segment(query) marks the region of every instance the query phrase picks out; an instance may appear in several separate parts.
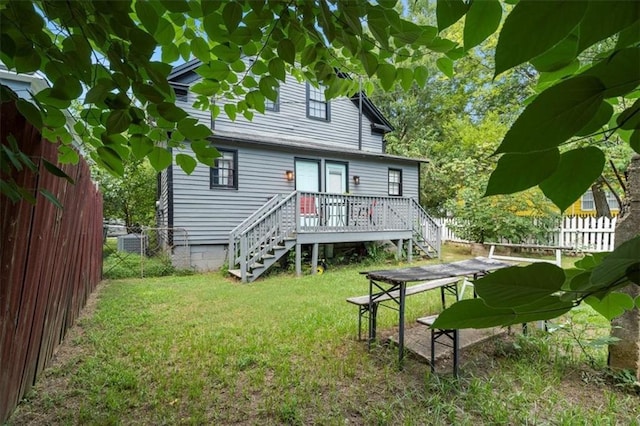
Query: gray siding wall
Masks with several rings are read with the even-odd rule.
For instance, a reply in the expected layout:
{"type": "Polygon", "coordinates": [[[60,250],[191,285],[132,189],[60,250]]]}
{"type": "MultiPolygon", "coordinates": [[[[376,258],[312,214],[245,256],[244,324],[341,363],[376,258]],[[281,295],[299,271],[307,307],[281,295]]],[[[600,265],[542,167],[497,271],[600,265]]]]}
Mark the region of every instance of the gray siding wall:
{"type": "MultiPolygon", "coordinates": [[[[215,132],[220,134],[229,133],[242,133],[248,136],[254,135],[269,136],[279,140],[286,139],[324,144],[328,146],[358,149],[358,133],[359,113],[358,106],[347,98],[341,98],[330,101],[330,122],[308,118],[306,114],[306,83],[296,81],[294,77],[288,76],[287,81],[281,85],[279,95],[279,111],[267,111],[263,114],[255,112],[253,120],[249,121],[239,113],[235,121],[231,121],[224,111],[223,102],[218,101],[221,111],[214,124],[215,132]]],[[[371,122],[363,114],[362,119],[362,150],[377,153],[383,153],[383,138],[381,134],[371,132],[371,122]]],[[[192,109],[190,101],[178,104],[204,125],[211,126],[211,112],[192,109]]]]}
{"type": "MultiPolygon", "coordinates": [[[[217,148],[238,150],[238,189],[210,189],[210,167],[199,164],[191,175],[187,176],[179,167],[174,166],[173,173],[174,193],[173,197],[174,215],[174,226],[188,229],[189,245],[204,244],[227,244],[230,231],[274,195],[290,193],[295,190],[293,182],[288,182],[285,178],[285,170],[294,170],[295,157],[321,160],[322,188],[324,188],[324,161],[348,162],[349,176],[348,180],[349,192],[353,194],[387,196],[387,175],[389,167],[403,169],[403,195],[418,198],[418,164],[394,160],[351,158],[339,155],[313,154],[308,153],[298,156],[291,152],[274,148],[242,147],[226,144],[216,144],[217,148]],[[360,176],[361,185],[355,186],[352,178],[355,174],[360,176]]],[[[181,151],[174,150],[174,155],[181,151]]]]}
{"type": "Polygon", "coordinates": [[[159,198],[158,203],[157,218],[158,226],[163,227],[167,227],[171,224],[168,223],[169,217],[169,173],[169,169],[176,166],[170,166],[166,169],[160,173],[159,184],[159,198]]]}

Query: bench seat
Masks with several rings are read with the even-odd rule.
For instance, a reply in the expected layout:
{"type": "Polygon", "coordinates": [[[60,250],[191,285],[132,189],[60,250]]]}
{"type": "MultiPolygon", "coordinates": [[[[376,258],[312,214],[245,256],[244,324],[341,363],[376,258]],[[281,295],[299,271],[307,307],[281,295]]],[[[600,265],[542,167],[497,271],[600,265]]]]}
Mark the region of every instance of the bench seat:
{"type": "MultiPolygon", "coordinates": [[[[435,289],[458,282],[463,278],[461,277],[448,277],[424,282],[416,285],[410,286],[406,288],[405,295],[408,296],[435,289]]],[[[368,294],[363,296],[351,297],[346,299],[347,302],[360,306],[368,305],[370,296],[368,294]]],[[[376,298],[374,303],[377,303],[399,297],[399,291],[394,291],[376,298]]]]}

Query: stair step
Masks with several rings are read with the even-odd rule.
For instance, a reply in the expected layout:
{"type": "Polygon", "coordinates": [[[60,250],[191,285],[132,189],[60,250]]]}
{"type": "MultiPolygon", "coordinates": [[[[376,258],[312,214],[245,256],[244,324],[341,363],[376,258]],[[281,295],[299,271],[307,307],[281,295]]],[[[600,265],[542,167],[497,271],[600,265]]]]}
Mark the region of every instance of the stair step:
{"type": "MultiPolygon", "coordinates": [[[[239,269],[230,269],[228,270],[229,274],[236,276],[237,278],[241,278],[241,270],[239,269]]],[[[253,275],[251,272],[247,273],[247,277],[252,277],[253,275]]]]}

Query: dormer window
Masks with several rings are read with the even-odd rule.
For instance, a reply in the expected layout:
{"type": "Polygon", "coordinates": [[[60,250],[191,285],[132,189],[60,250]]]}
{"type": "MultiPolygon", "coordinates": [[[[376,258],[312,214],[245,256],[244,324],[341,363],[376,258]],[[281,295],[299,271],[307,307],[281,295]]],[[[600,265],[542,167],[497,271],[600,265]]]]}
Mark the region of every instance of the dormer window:
{"type": "Polygon", "coordinates": [[[306,92],[307,96],[307,117],[309,118],[326,121],[330,121],[330,104],[326,100],[324,93],[325,91],[325,87],[321,85],[317,88],[308,83],[306,92]]]}

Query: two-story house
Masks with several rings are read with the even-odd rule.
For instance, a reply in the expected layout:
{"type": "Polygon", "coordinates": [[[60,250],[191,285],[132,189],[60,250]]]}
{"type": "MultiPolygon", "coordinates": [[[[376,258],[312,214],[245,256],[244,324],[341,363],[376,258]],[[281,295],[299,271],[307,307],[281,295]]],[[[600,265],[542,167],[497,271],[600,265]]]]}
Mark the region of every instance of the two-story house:
{"type": "Polygon", "coordinates": [[[251,122],[240,116],[233,121],[223,112],[213,121],[210,113],[190,108],[189,87],[200,79],[194,70],[201,63],[192,61],[175,68],[169,78],[184,109],[214,130],[211,142],[221,154],[212,168],[199,164],[190,176],[173,164],[159,176],[158,218],[162,226],[187,229],[188,242],[175,250],[189,250],[190,265],[200,270],[212,270],[229,261],[229,270],[247,282],[254,279],[289,250],[296,249],[296,270],[301,273],[301,245],[311,245],[313,270],[318,262],[318,245],[351,242],[390,240],[411,254],[415,245],[430,255],[438,255],[440,248],[438,226],[418,205],[420,160],[385,154],[384,136],[392,126],[367,97],[361,94],[327,101],[322,90],[289,76],[280,87],[277,102],[268,102],[266,114],[256,114],[251,122]]]}

